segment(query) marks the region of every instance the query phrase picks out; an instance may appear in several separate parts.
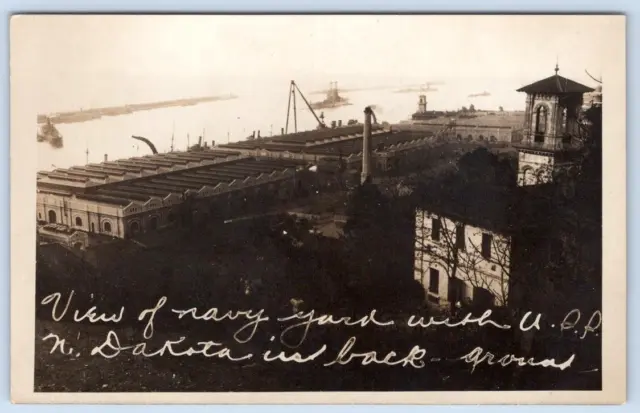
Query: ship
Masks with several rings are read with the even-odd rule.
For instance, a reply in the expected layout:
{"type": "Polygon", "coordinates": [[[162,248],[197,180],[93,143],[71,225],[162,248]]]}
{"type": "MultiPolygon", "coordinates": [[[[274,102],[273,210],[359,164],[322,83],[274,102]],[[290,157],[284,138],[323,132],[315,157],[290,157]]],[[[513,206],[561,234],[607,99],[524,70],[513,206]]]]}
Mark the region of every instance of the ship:
{"type": "Polygon", "coordinates": [[[55,126],[52,122],[50,118],[46,118],[45,122],[39,125],[37,136],[37,142],[49,142],[53,147],[58,148],[63,147],[63,140],[62,136],[55,126]]]}
{"type": "Polygon", "coordinates": [[[439,89],[432,87],[430,83],[425,84],[427,85],[421,85],[418,87],[409,87],[397,90],[393,93],[414,93],[418,92],[420,93],[435,92],[439,89]]]}
{"type": "Polygon", "coordinates": [[[469,98],[478,97],[484,97],[491,96],[490,92],[484,91],[480,93],[475,93],[468,95],[469,98]]]}
{"type": "Polygon", "coordinates": [[[339,95],[338,90],[337,82],[331,82],[325,100],[320,102],[314,102],[309,105],[313,109],[329,109],[344,106],[351,105],[348,99],[344,98],[339,95]]]}

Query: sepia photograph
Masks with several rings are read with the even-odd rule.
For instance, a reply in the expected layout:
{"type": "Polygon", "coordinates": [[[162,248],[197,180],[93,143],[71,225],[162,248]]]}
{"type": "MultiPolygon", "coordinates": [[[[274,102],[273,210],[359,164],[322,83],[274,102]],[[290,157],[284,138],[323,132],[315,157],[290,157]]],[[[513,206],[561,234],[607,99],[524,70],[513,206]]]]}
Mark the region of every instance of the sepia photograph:
{"type": "Polygon", "coordinates": [[[614,15],[18,15],[11,19],[12,138],[12,333],[14,388],[24,401],[135,401],[133,393],[176,394],[215,395],[262,394],[281,404],[293,395],[313,394],[325,404],[344,399],[368,404],[388,395],[396,402],[427,403],[436,400],[457,403],[508,400],[519,403],[574,402],[625,402],[626,273],[625,181],[625,17],[614,15]]]}

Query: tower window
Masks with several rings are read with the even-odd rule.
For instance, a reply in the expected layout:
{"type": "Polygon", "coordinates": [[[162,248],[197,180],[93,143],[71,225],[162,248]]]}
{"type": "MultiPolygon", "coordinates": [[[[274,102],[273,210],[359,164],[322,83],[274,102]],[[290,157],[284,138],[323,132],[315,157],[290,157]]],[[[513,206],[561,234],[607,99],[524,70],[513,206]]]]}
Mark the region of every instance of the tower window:
{"type": "Polygon", "coordinates": [[[81,227],[83,224],[82,219],[80,217],[76,217],[75,220],[75,225],[79,227],[81,227]]]}
{"type": "Polygon", "coordinates": [[[535,142],[544,142],[544,135],[547,129],[547,110],[545,106],[541,106],[536,110],[535,127],[535,142]]]}

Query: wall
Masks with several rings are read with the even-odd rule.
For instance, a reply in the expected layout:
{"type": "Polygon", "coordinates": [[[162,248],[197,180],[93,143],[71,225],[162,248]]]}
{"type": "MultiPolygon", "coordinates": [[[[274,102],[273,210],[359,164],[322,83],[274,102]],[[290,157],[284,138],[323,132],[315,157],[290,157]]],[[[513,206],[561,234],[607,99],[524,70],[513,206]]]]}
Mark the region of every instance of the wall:
{"type": "Polygon", "coordinates": [[[552,172],[554,168],[554,159],[552,154],[519,151],[518,166],[518,186],[528,186],[549,183],[552,179],[552,172]]]}
{"type": "Polygon", "coordinates": [[[484,290],[493,296],[493,305],[505,305],[508,299],[509,285],[509,276],[511,268],[511,238],[504,235],[481,228],[468,225],[464,226],[465,247],[457,250],[456,226],[461,222],[449,218],[436,215],[424,210],[416,210],[416,217],[414,278],[424,286],[427,298],[441,305],[449,304],[451,298],[457,301],[468,300],[473,302],[476,292],[484,290]],[[482,257],[481,249],[483,234],[491,235],[491,254],[489,258],[482,257]],[[430,291],[431,268],[439,271],[438,291],[430,291]],[[432,220],[437,220],[441,224],[440,241],[432,240],[432,220]],[[452,285],[458,285],[459,290],[458,294],[449,295],[452,285]],[[457,265],[453,264],[456,251],[458,251],[457,265]],[[456,282],[452,280],[455,272],[456,282]]]}
{"type": "Polygon", "coordinates": [[[94,232],[114,236],[120,236],[124,230],[122,219],[122,208],[117,206],[78,199],[73,197],[44,193],[37,193],[37,221],[49,221],[49,217],[50,211],[55,212],[55,222],[76,229],[88,232],[94,232]],[[106,231],[104,225],[105,221],[111,223],[111,232],[106,231]],[[77,226],[75,218],[80,218],[81,224],[77,226]]]}

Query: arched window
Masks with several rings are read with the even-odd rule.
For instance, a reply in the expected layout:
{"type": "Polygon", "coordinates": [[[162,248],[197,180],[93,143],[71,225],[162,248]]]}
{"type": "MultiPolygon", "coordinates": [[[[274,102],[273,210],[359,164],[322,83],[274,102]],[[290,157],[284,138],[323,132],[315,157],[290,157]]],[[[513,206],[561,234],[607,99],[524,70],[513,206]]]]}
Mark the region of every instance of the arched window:
{"type": "Polygon", "coordinates": [[[133,221],[130,225],[130,229],[131,235],[133,235],[137,234],[140,230],[140,226],[138,222],[137,221],[133,221]]]}
{"type": "Polygon", "coordinates": [[[56,223],[57,221],[57,217],[55,211],[51,210],[48,213],[48,219],[49,223],[56,223]]]}
{"type": "Polygon", "coordinates": [[[149,221],[148,228],[149,226],[149,229],[153,230],[157,229],[158,225],[158,217],[156,216],[152,216],[149,221]]]}
{"type": "Polygon", "coordinates": [[[110,222],[109,221],[105,221],[103,224],[103,230],[108,233],[110,233],[112,231],[112,227],[110,222]]]}
{"type": "Polygon", "coordinates": [[[76,217],[75,220],[75,225],[81,227],[83,224],[82,219],[80,217],[76,217]]]}
{"type": "Polygon", "coordinates": [[[526,186],[531,184],[533,180],[533,173],[532,168],[528,167],[525,167],[522,171],[522,185],[526,186]]]}
{"type": "Polygon", "coordinates": [[[484,141],[484,136],[483,135],[479,135],[479,141],[484,141]]]}
{"type": "Polygon", "coordinates": [[[544,142],[544,135],[547,129],[547,120],[548,112],[546,106],[542,105],[537,108],[536,112],[535,125],[535,142],[544,142]]]}

